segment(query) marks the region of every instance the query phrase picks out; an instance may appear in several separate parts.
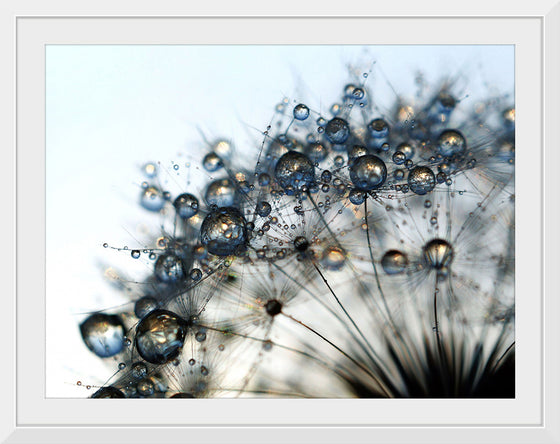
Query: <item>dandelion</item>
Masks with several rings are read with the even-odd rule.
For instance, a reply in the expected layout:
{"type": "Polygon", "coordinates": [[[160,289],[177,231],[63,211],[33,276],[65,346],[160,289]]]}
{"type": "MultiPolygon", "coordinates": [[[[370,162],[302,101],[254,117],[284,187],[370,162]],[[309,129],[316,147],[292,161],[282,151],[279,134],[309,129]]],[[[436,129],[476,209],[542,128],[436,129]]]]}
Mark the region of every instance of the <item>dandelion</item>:
{"type": "Polygon", "coordinates": [[[327,112],[311,100],[282,100],[270,113],[275,116],[267,127],[254,130],[252,147],[235,147],[228,137],[201,143],[192,162],[204,178],[194,186],[180,174],[178,161],[166,170],[161,163],[144,163],[139,206],[161,219],[160,233],[130,248],[107,246],[146,266],[142,277],[133,280],[115,271],[115,280],[128,303],[89,315],[80,326],[85,345],[97,356],[116,366],[115,374],[96,390],[92,398],[184,398],[253,396],[290,397],[514,397],[515,366],[513,271],[514,267],[514,182],[515,110],[508,94],[491,94],[475,106],[462,94],[459,79],[448,79],[429,85],[420,81],[413,100],[395,93],[386,104],[377,97],[383,75],[374,70],[350,70],[350,79],[327,112]],[[178,192],[168,191],[171,180],[179,183],[178,192]]]}

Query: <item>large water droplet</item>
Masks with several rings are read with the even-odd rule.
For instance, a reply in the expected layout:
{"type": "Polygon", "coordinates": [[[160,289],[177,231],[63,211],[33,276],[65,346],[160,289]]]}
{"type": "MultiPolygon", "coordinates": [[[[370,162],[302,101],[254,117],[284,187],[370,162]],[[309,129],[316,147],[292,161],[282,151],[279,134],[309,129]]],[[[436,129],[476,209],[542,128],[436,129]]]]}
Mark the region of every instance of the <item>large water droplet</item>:
{"type": "Polygon", "coordinates": [[[159,256],[154,266],[154,273],[156,277],[160,282],[169,283],[175,283],[181,280],[185,277],[185,273],[184,264],[181,258],[172,253],[165,253],[159,256]]]}
{"type": "Polygon", "coordinates": [[[331,143],[336,144],[341,144],[345,142],[348,138],[350,134],[350,131],[348,123],[346,120],[339,118],[334,118],[328,122],[325,129],[325,134],[327,138],[331,143]]]}
{"type": "Polygon", "coordinates": [[[173,204],[176,210],[178,216],[183,219],[187,219],[193,216],[198,213],[199,205],[198,199],[190,193],[185,193],[178,196],[175,200],[173,204]]]}
{"type": "Polygon", "coordinates": [[[451,244],[445,240],[441,239],[433,239],[426,244],[423,249],[425,263],[430,267],[438,270],[449,266],[453,260],[454,254],[451,244]]]}
{"type": "Polygon", "coordinates": [[[158,303],[156,299],[150,296],[144,296],[136,301],[134,308],[135,315],[140,319],[142,318],[152,311],[158,308],[158,303]]]}
{"type": "Polygon", "coordinates": [[[324,160],[328,155],[328,149],[323,144],[319,143],[311,143],[306,146],[304,153],[314,163],[318,163],[324,160]]]}
{"type": "Polygon", "coordinates": [[[361,190],[369,191],[379,187],[385,182],[387,175],[387,169],[385,164],[379,157],[372,155],[366,155],[358,158],[353,161],[350,167],[350,178],[356,187],[361,190]]]}
{"type": "Polygon", "coordinates": [[[295,119],[302,121],[307,119],[309,115],[310,111],[308,107],[304,104],[299,103],[301,104],[296,105],[293,110],[293,115],[295,119]]]}
{"type": "Polygon", "coordinates": [[[383,119],[380,118],[372,120],[367,127],[371,136],[375,138],[384,138],[388,137],[390,129],[389,124],[383,119]]]}
{"type": "Polygon", "coordinates": [[[207,188],[205,196],[207,202],[210,206],[214,205],[220,207],[230,206],[234,205],[235,201],[235,189],[233,183],[228,179],[221,179],[210,183],[207,188]]]}
{"type": "Polygon", "coordinates": [[[326,269],[335,271],[340,270],[343,266],[345,262],[346,258],[346,253],[341,248],[334,246],[329,246],[323,250],[321,259],[321,263],[326,269]]]}
{"type": "Polygon", "coordinates": [[[256,210],[255,210],[258,215],[262,217],[267,217],[271,212],[272,207],[271,206],[268,202],[264,201],[261,201],[257,203],[256,210]]]}
{"type": "Polygon", "coordinates": [[[142,362],[137,362],[132,365],[131,372],[131,374],[134,379],[141,379],[145,377],[146,377],[148,370],[146,365],[142,362]]]}
{"type": "Polygon", "coordinates": [[[423,166],[413,168],[409,173],[408,178],[408,183],[411,191],[419,195],[424,195],[433,190],[435,186],[435,176],[433,172],[430,168],[423,166]]]}
{"type": "Polygon", "coordinates": [[[150,313],[140,321],[136,330],[135,341],[136,348],[139,354],[144,360],[153,364],[163,364],[169,362],[177,357],[185,339],[187,325],[186,321],[181,318],[176,314],[166,310],[155,310],[150,313]]]}
{"type": "Polygon", "coordinates": [[[227,256],[241,253],[245,251],[247,247],[248,239],[246,221],[244,217],[238,209],[233,207],[219,208],[209,213],[204,220],[201,227],[201,243],[206,247],[209,252],[218,256],[227,256]]]}
{"type": "Polygon", "coordinates": [[[276,165],[275,172],[275,176],[279,184],[285,191],[289,195],[294,194],[295,190],[300,190],[304,187],[308,187],[315,179],[315,172],[313,164],[307,156],[301,153],[294,151],[290,151],[281,157],[276,165]]]}
{"type": "Polygon", "coordinates": [[[119,316],[100,313],[96,313],[88,317],[80,326],[81,335],[85,343],[90,350],[98,356],[103,358],[114,356],[122,351],[124,344],[124,326],[119,316]]]}
{"type": "Polygon", "coordinates": [[[214,152],[210,152],[204,157],[203,162],[203,166],[205,170],[210,172],[214,172],[220,169],[223,165],[220,157],[214,152]]]}
{"type": "Polygon", "coordinates": [[[397,250],[388,250],[384,255],[381,261],[382,267],[387,274],[392,275],[402,273],[406,268],[408,264],[408,260],[407,255],[397,250]]]}
{"type": "Polygon", "coordinates": [[[462,154],[466,151],[467,145],[466,141],[463,135],[457,130],[449,129],[451,130],[446,130],[441,133],[437,140],[437,145],[439,152],[442,156],[449,157],[458,154],[462,154]]]}
{"type": "Polygon", "coordinates": [[[149,186],[142,191],[140,202],[141,206],[146,209],[150,211],[157,212],[161,210],[164,206],[166,201],[164,197],[163,192],[158,188],[154,186],[149,186]]]}

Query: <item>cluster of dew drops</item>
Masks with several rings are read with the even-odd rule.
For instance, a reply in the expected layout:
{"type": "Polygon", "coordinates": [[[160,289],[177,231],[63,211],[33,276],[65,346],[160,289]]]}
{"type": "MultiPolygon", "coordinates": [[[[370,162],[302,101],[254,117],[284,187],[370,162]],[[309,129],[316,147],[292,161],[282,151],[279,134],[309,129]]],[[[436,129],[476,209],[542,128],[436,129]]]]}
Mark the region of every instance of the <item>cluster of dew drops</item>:
{"type": "MultiPolygon", "coordinates": [[[[299,300],[311,305],[331,297],[339,274],[360,272],[373,299],[380,298],[373,283],[421,272],[445,281],[460,253],[460,241],[455,242],[438,217],[446,212],[445,203],[470,191],[461,187],[476,177],[481,201],[494,188],[514,196],[508,187],[513,176],[515,111],[507,96],[493,96],[485,103],[471,104],[455,90],[453,82],[443,82],[418,94],[413,102],[396,96],[391,106],[381,107],[368,87],[368,74],[364,72],[343,88],[341,99],[324,114],[305,104],[285,99],[275,107],[272,123],[255,137],[254,146],[243,151],[228,139],[217,140],[201,151],[200,169],[208,178],[201,193],[188,189],[174,196],[163,188],[159,163],[145,163],[140,205],[148,212],[157,213],[170,224],[150,248],[125,248],[133,259],[147,261],[151,271],[125,308],[95,312],[80,323],[81,337],[90,351],[116,368],[112,377],[96,389],[92,398],[194,398],[248,392],[262,357],[274,347],[274,324],[299,300]],[[398,226],[394,221],[390,227],[380,214],[406,212],[416,221],[427,219],[420,245],[388,248],[383,240],[398,226]],[[236,380],[228,377],[241,360],[249,363],[236,380]],[[319,298],[301,296],[309,286],[319,298]],[[254,356],[243,358],[255,348],[254,356]]],[[[329,306],[350,323],[352,319],[343,307],[360,304],[346,297],[329,306]]],[[[364,362],[346,355],[339,358],[351,365],[364,362]]],[[[365,310],[383,310],[382,305],[364,305],[365,310]]]]}

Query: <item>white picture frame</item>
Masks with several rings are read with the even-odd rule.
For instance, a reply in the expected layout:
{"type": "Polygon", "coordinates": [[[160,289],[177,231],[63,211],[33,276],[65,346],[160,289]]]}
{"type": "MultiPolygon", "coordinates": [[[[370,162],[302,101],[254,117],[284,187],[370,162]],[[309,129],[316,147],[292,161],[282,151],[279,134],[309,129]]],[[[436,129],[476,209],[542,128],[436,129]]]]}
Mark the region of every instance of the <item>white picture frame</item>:
{"type": "Polygon", "coordinates": [[[559,178],[555,166],[560,164],[558,118],[560,63],[560,1],[525,3],[451,5],[441,2],[401,3],[397,6],[351,3],[328,11],[320,3],[282,5],[273,15],[272,7],[258,4],[185,5],[175,2],[159,8],[146,2],[105,3],[79,7],[68,1],[53,1],[46,7],[39,2],[26,2],[24,7],[11,0],[2,11],[2,58],[9,69],[3,69],[1,86],[7,99],[1,104],[4,165],[9,165],[2,178],[11,213],[1,221],[8,236],[8,254],[4,254],[2,272],[6,284],[3,330],[5,360],[1,368],[5,383],[0,435],[3,442],[135,442],[183,441],[200,442],[390,442],[445,443],[449,442],[560,443],[560,342],[558,266],[559,178]],[[44,204],[44,45],[51,43],[143,44],[234,43],[338,44],[343,43],[516,44],[516,96],[519,147],[533,145],[533,153],[517,151],[519,169],[534,165],[526,175],[519,174],[516,190],[518,249],[518,259],[516,292],[532,293],[529,298],[519,302],[531,323],[518,322],[516,336],[518,376],[516,400],[384,400],[302,400],[197,400],[196,409],[181,400],[184,410],[160,400],[129,400],[45,399],[44,374],[45,351],[44,204]],[[297,20],[307,31],[295,35],[274,29],[290,29],[289,22],[297,20]],[[343,32],[317,33],[317,28],[335,24],[343,32]],[[219,21],[219,32],[201,32],[219,21]],[[406,26],[408,33],[393,32],[406,26]],[[145,411],[159,412],[150,418],[145,411]]]}

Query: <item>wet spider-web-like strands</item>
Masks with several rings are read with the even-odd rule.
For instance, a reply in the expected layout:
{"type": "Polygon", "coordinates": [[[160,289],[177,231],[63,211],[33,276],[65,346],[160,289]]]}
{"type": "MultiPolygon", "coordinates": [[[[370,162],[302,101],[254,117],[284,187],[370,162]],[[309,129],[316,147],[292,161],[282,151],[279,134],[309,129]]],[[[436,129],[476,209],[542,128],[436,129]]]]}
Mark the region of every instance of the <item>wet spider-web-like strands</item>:
{"type": "Polygon", "coordinates": [[[144,277],[130,279],[124,271],[110,271],[111,278],[129,302],[104,309],[81,321],[83,338],[91,351],[118,369],[97,388],[93,397],[168,398],[230,397],[513,397],[515,392],[514,291],[514,184],[515,110],[509,92],[490,95],[474,106],[466,98],[467,83],[464,78],[448,78],[431,86],[419,80],[414,100],[400,95],[378,69],[365,70],[352,70],[339,100],[326,111],[312,102],[285,99],[277,105],[267,129],[250,128],[253,145],[241,148],[226,138],[202,138],[199,158],[187,169],[188,181],[179,171],[179,163],[145,165],[140,203],[145,210],[159,215],[160,233],[156,238],[139,239],[135,247],[105,246],[131,255],[132,260],[145,264],[144,277]],[[380,83],[396,91],[388,104],[375,99],[380,83]],[[202,177],[194,187],[189,184],[195,171],[202,177]]]}

